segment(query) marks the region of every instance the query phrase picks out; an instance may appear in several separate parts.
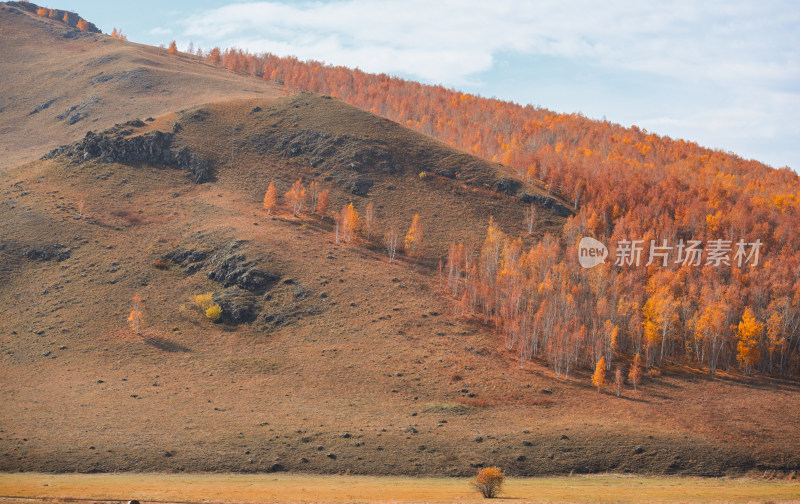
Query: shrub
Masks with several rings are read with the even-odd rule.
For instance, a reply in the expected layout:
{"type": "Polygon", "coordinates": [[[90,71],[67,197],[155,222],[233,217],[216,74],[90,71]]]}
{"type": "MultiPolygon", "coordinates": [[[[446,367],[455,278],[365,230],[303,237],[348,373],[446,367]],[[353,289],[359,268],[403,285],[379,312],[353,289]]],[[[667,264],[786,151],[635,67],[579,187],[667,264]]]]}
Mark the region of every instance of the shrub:
{"type": "Polygon", "coordinates": [[[158,260],[153,263],[154,267],[158,269],[164,270],[168,268],[168,264],[164,261],[162,260],[158,260]]]}
{"type": "Polygon", "coordinates": [[[204,312],[213,305],[213,295],[210,291],[208,293],[197,295],[194,298],[196,305],[204,312]]]}
{"type": "Polygon", "coordinates": [[[505,477],[499,467],[488,467],[478,471],[472,484],[481,494],[484,498],[494,498],[500,493],[502,484],[504,483],[505,477]]]}
{"type": "Polygon", "coordinates": [[[222,309],[218,304],[213,304],[205,310],[205,314],[207,318],[213,321],[216,321],[220,319],[222,313],[222,309]]]}

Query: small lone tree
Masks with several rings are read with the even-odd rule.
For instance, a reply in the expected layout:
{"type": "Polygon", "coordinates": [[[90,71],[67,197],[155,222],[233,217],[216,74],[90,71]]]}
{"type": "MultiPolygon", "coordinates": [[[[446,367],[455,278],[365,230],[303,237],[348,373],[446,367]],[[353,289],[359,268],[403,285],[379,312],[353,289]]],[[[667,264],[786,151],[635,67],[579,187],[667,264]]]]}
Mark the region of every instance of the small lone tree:
{"type": "Polygon", "coordinates": [[[142,300],[139,294],[137,292],[132,299],[132,309],[127,320],[131,328],[133,329],[137,336],[139,336],[144,317],[142,304],[142,300]]]}
{"type": "Polygon", "coordinates": [[[536,208],[532,202],[529,207],[525,211],[525,220],[526,228],[528,235],[532,235],[535,228],[536,218],[536,208]]]}
{"type": "Polygon", "coordinates": [[[615,387],[616,397],[620,397],[622,392],[623,378],[623,374],[621,368],[617,366],[615,373],[615,387]]]}
{"type": "Polygon", "coordinates": [[[505,480],[505,476],[499,467],[488,467],[479,470],[471,484],[485,498],[493,498],[497,497],[505,480]]]}
{"type": "Polygon", "coordinates": [[[265,194],[263,205],[268,214],[271,215],[276,208],[277,204],[277,196],[276,189],[273,183],[271,182],[265,194]]]}
{"type": "Polygon", "coordinates": [[[404,249],[409,256],[416,256],[421,252],[422,244],[422,232],[419,215],[415,214],[412,220],[412,224],[407,233],[404,240],[404,249]]]}
{"type": "Polygon", "coordinates": [[[389,231],[385,234],[384,242],[391,264],[394,260],[399,242],[399,235],[396,228],[394,226],[390,226],[389,231]]]}
{"type": "Polygon", "coordinates": [[[597,387],[599,393],[602,386],[605,382],[606,372],[606,362],[604,357],[601,357],[597,363],[595,371],[592,377],[592,384],[597,387]]]}
{"type": "Polygon", "coordinates": [[[173,54],[173,55],[177,54],[178,50],[177,47],[176,42],[174,39],[169,45],[169,46],[168,50],[169,54],[173,54]]]}
{"type": "Polygon", "coordinates": [[[367,241],[369,242],[377,224],[377,220],[374,207],[374,205],[371,201],[366,207],[364,214],[363,225],[363,229],[365,233],[367,241]]]}
{"type": "Polygon", "coordinates": [[[326,190],[321,191],[318,197],[316,208],[316,213],[321,217],[325,217],[329,210],[330,206],[330,194],[328,189],[324,189],[326,190]]]}
{"type": "Polygon", "coordinates": [[[641,362],[641,358],[638,352],[635,356],[632,364],[629,371],[628,378],[633,385],[635,392],[637,389],[638,384],[641,380],[642,374],[641,362]]]}

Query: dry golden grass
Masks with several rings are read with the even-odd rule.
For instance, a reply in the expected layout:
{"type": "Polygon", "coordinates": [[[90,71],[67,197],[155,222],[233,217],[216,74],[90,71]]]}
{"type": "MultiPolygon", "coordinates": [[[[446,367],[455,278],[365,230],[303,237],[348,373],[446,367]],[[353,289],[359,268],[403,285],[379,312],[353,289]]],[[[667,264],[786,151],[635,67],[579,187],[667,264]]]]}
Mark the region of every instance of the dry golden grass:
{"type": "MultiPolygon", "coordinates": [[[[22,474],[0,474],[0,495],[29,499],[50,499],[55,501],[73,499],[100,501],[136,499],[142,502],[297,503],[469,503],[488,502],[476,494],[466,478],[425,478],[356,476],[203,474],[181,475],[146,474],[86,475],[51,475],[26,473],[22,474]]],[[[709,503],[800,502],[800,483],[795,482],[742,479],[723,479],[632,477],[609,475],[536,478],[509,478],[503,488],[499,502],[516,503],[709,503]]]]}

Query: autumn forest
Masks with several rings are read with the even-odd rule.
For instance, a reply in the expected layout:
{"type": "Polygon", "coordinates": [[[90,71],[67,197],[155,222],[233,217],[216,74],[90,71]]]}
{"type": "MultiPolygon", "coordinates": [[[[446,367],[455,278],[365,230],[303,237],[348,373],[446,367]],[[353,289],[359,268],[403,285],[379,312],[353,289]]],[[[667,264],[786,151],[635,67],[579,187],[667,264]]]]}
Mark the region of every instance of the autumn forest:
{"type": "Polygon", "coordinates": [[[522,237],[506,235],[487,215],[486,239],[478,251],[454,242],[439,268],[441,289],[453,299],[457,313],[493,324],[503,335],[507,348],[517,352],[521,366],[531,359],[547,360],[559,376],[577,367],[594,370],[601,358],[608,369],[632,362],[640,354],[648,367],[677,363],[714,372],[718,369],[786,376],[800,375],[800,203],[800,178],[788,168],[777,169],[721,151],[575,114],[559,114],[540,108],[479,97],[436,86],[293,58],[216,48],[205,54],[198,49],[197,57],[230,70],[284,86],[288,91],[307,91],[330,95],[481,157],[504,164],[518,179],[543,184],[547,191],[569,201],[576,214],[567,220],[561,236],[542,235],[535,228],[535,206],[527,212],[529,234],[537,238],[526,247],[522,237]],[[609,245],[611,259],[592,269],[580,268],[577,259],[577,242],[586,235],[609,245]],[[644,260],[634,267],[612,260],[620,254],[618,243],[644,243],[644,260]],[[645,264],[651,241],[678,256],[672,257],[645,264]],[[735,245],[758,243],[760,258],[743,263],[735,245]],[[710,243],[723,244],[731,254],[715,262],[710,260],[710,243]],[[694,243],[698,261],[681,260],[677,247],[694,243]]]}

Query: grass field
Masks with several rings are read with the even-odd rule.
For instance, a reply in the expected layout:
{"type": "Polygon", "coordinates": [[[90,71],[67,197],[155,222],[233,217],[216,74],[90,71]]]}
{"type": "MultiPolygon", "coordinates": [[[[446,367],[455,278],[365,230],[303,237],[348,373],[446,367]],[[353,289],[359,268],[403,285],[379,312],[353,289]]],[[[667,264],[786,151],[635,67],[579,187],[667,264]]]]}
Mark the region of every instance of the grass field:
{"type": "MultiPolygon", "coordinates": [[[[298,502],[333,503],[421,503],[484,502],[469,486],[469,480],[462,478],[431,478],[303,475],[299,474],[263,475],[219,474],[169,475],[161,474],[113,474],[93,475],[24,473],[10,474],[0,474],[0,502],[79,500],[104,501],[135,499],[145,502],[225,502],[248,503],[298,502]]],[[[750,479],[709,479],[677,477],[632,477],[616,475],[592,475],[586,476],[535,478],[513,478],[508,480],[500,502],[553,502],[608,503],[646,502],[651,503],[686,502],[699,503],[800,502],[800,483],[793,481],[769,481],[750,479]]]]}

